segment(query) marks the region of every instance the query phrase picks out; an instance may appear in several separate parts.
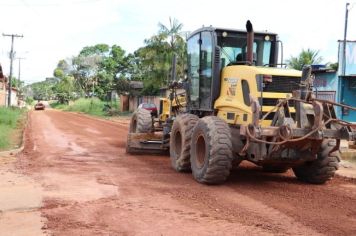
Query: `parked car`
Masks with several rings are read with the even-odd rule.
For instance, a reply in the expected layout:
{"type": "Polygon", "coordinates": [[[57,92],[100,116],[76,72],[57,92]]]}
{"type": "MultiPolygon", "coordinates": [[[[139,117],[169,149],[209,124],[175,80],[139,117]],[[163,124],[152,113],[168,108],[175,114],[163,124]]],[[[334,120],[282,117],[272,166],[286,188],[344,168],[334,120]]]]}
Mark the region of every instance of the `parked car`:
{"type": "Polygon", "coordinates": [[[150,111],[152,116],[157,117],[158,115],[158,111],[156,105],[152,103],[141,103],[138,107],[138,108],[142,108],[150,111]]]}
{"type": "Polygon", "coordinates": [[[37,102],[34,107],[35,110],[44,110],[45,109],[45,105],[41,102],[37,102]]]}

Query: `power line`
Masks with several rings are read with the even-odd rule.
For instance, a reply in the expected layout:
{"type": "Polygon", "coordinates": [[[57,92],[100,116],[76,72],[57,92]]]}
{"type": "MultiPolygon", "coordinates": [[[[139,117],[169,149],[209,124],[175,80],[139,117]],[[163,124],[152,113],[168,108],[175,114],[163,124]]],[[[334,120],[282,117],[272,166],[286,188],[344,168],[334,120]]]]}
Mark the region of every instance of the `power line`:
{"type": "Polygon", "coordinates": [[[24,35],[10,34],[4,34],[3,32],[3,36],[6,37],[11,37],[11,43],[10,60],[10,71],[9,80],[8,97],[8,107],[12,106],[11,105],[11,100],[12,84],[11,80],[12,78],[13,66],[14,52],[13,48],[14,42],[14,38],[22,38],[23,36],[24,35]]]}

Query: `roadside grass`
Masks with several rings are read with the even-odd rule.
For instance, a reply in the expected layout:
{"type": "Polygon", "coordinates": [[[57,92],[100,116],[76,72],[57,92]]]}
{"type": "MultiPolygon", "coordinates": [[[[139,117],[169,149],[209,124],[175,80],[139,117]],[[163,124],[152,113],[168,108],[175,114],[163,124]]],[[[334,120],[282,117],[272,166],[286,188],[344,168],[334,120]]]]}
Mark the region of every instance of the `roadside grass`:
{"type": "Polygon", "coordinates": [[[63,104],[58,102],[59,101],[54,101],[50,103],[50,106],[55,109],[63,110],[67,108],[68,106],[67,104],[63,104]]]}
{"type": "Polygon", "coordinates": [[[98,116],[105,116],[105,112],[104,110],[105,104],[106,103],[97,98],[86,99],[84,98],[80,98],[63,110],[81,112],[91,115],[98,116]]]}
{"type": "Polygon", "coordinates": [[[0,150],[5,150],[17,147],[21,144],[22,134],[23,129],[25,122],[24,123],[25,119],[26,110],[24,109],[14,108],[0,107],[0,150]]]}
{"type": "Polygon", "coordinates": [[[103,117],[118,116],[128,116],[132,113],[126,112],[119,112],[119,103],[117,102],[106,102],[101,100],[97,98],[81,98],[71,102],[67,105],[68,104],[62,104],[58,102],[52,102],[50,105],[52,108],[66,111],[79,112],[95,116],[103,117]]]}

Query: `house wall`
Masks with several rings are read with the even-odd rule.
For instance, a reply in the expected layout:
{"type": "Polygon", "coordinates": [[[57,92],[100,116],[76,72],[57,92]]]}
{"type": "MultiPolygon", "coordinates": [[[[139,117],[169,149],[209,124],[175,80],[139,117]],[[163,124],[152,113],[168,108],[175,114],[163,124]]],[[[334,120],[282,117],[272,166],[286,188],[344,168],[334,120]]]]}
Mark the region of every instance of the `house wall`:
{"type": "Polygon", "coordinates": [[[129,99],[129,110],[130,112],[134,112],[141,103],[152,103],[156,105],[157,109],[159,109],[160,103],[160,97],[158,96],[130,96],[129,99]]]}
{"type": "Polygon", "coordinates": [[[120,95],[120,110],[121,112],[128,111],[129,111],[129,96],[127,95],[120,95]]]}
{"type": "Polygon", "coordinates": [[[335,91],[337,96],[339,94],[337,93],[338,87],[338,77],[336,72],[316,72],[315,75],[314,86],[315,90],[320,91],[335,91]]]}
{"type": "Polygon", "coordinates": [[[0,106],[5,106],[6,104],[6,92],[5,85],[1,80],[0,83],[0,106]]]}
{"type": "MultiPolygon", "coordinates": [[[[336,71],[320,71],[322,72],[315,71],[314,73],[315,77],[314,84],[314,89],[316,92],[318,98],[322,99],[331,100],[335,102],[340,102],[340,98],[339,85],[340,87],[339,77],[336,71]]],[[[336,113],[338,118],[341,118],[342,114],[340,113],[342,112],[340,107],[336,106],[335,107],[336,113]]]]}
{"type": "MultiPolygon", "coordinates": [[[[345,76],[355,76],[356,74],[356,41],[348,41],[346,42],[345,53],[345,76]]],[[[343,41],[339,41],[339,75],[342,76],[343,74],[343,70],[342,70],[344,62],[343,49],[343,41]]]]}
{"type": "MultiPolygon", "coordinates": [[[[341,92],[342,90],[341,97],[341,103],[346,104],[350,106],[356,107],[356,76],[352,77],[349,77],[341,78],[341,92]]],[[[356,111],[354,111],[347,109],[342,109],[342,119],[351,122],[355,123],[356,121],[356,111]]]]}
{"type": "Polygon", "coordinates": [[[12,90],[11,95],[11,106],[19,106],[17,92],[17,90],[12,90]]]}
{"type": "MultiPolygon", "coordinates": [[[[346,46],[346,50],[345,61],[344,63],[343,50],[343,41],[339,41],[339,70],[338,70],[340,85],[339,84],[340,98],[340,102],[351,106],[356,107],[356,41],[347,41],[346,46]],[[345,64],[345,76],[343,73],[343,64],[345,64]]],[[[342,109],[341,118],[347,121],[351,122],[356,123],[356,111],[352,111],[347,109],[342,109]]]]}

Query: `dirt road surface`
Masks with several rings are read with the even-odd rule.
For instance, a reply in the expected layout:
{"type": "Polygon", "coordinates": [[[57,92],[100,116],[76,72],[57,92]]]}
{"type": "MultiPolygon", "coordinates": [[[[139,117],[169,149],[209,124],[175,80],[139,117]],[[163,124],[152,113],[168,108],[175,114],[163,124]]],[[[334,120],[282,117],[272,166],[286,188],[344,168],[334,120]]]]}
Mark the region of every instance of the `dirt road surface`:
{"type": "Polygon", "coordinates": [[[190,173],[176,173],[170,166],[169,156],[134,156],[125,154],[125,147],[128,121],[117,122],[103,121],[85,116],[51,110],[31,112],[26,137],[25,149],[17,164],[17,168],[41,186],[41,211],[43,233],[53,235],[274,235],[356,235],[356,181],[337,177],[325,185],[310,185],[298,182],[291,172],[284,174],[271,174],[262,172],[260,168],[244,163],[233,171],[226,184],[219,186],[207,186],[195,182],[190,173]]]}

